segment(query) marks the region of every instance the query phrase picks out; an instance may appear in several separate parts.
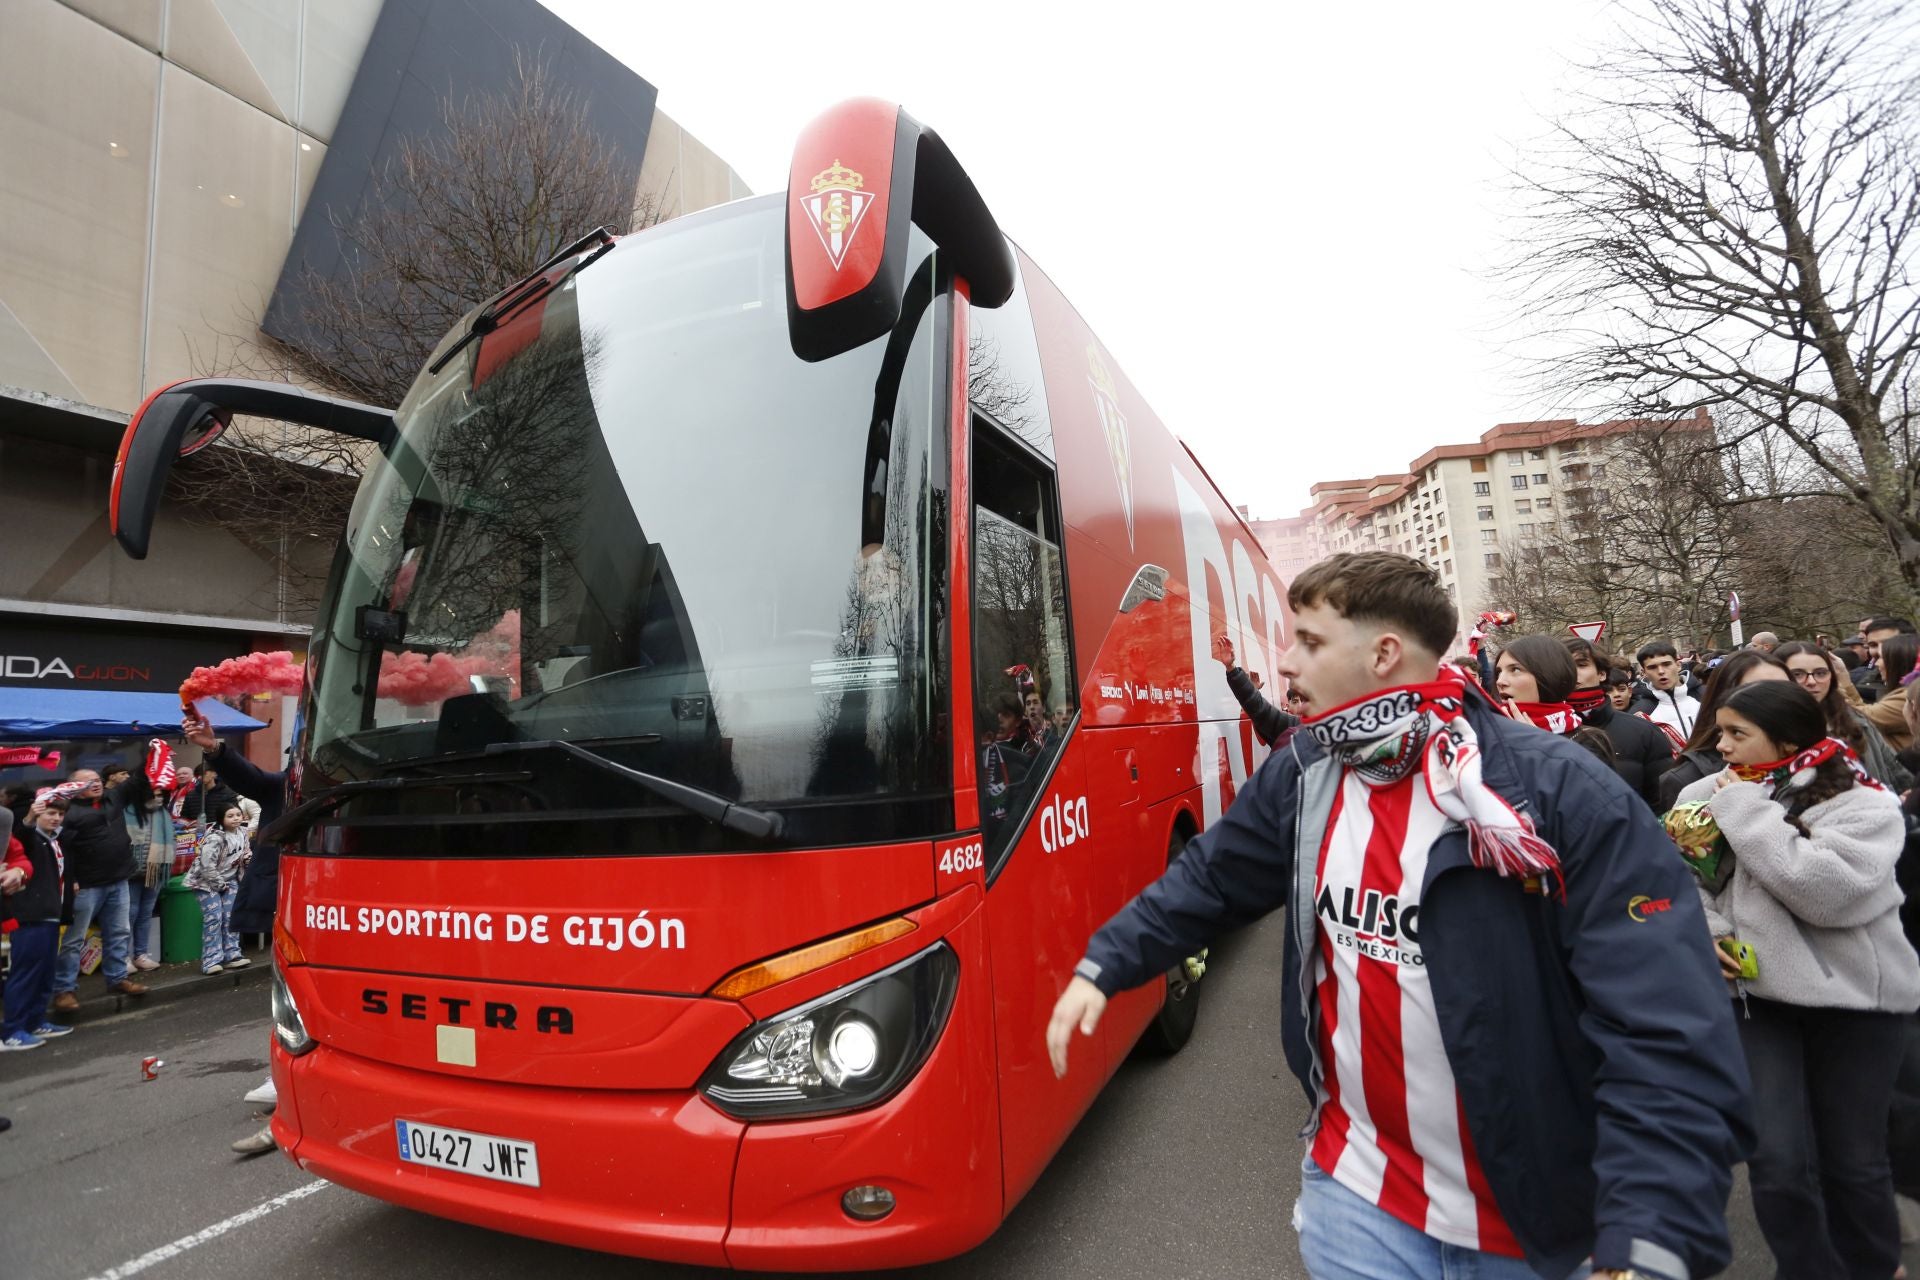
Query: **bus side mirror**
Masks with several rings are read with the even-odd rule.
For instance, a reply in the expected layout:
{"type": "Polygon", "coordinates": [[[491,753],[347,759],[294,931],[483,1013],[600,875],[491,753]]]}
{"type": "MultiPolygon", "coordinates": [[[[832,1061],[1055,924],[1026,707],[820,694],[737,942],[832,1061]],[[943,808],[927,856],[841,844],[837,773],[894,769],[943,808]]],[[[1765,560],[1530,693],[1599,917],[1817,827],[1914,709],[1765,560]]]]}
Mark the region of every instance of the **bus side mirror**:
{"type": "Polygon", "coordinates": [[[112,476],[109,514],[111,533],[130,557],[144,560],[168,475],[175,461],[208,447],[226,429],[235,414],[256,415],[323,429],[388,446],[395,435],[391,411],[264,380],[186,380],[161,388],[136,410],[123,433],[112,476]]]}
{"type": "Polygon", "coordinates": [[[974,305],[996,308],[1010,298],[1016,277],[1011,249],[974,185],[940,137],[895,105],[872,98],[839,103],[806,127],[794,148],[786,209],[786,285],[790,340],[797,356],[813,362],[850,350],[892,330],[899,321],[911,225],[917,223],[939,247],[955,273],[967,282],[974,305]]]}

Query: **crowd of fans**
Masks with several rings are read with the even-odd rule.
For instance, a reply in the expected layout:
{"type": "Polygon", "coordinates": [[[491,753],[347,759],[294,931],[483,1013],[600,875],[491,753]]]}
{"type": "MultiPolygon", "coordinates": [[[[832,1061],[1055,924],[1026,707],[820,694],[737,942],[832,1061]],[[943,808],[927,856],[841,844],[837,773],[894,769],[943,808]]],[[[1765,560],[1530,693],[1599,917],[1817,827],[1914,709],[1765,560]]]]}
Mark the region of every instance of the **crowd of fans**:
{"type": "Polygon", "coordinates": [[[201,968],[207,974],[250,965],[228,923],[228,910],[261,813],[258,805],[234,795],[204,763],[187,775],[175,773],[163,747],[144,768],[75,769],[61,783],[0,792],[0,843],[5,849],[5,870],[0,872],[0,929],[8,935],[11,959],[1,1001],[0,1052],[31,1050],[73,1029],[54,1017],[79,1011],[82,969],[92,969],[94,947],[106,992],[137,999],[150,990],[136,975],[159,968],[152,936],[161,892],[180,863],[187,863],[184,886],[197,894],[202,909],[201,968]]]}

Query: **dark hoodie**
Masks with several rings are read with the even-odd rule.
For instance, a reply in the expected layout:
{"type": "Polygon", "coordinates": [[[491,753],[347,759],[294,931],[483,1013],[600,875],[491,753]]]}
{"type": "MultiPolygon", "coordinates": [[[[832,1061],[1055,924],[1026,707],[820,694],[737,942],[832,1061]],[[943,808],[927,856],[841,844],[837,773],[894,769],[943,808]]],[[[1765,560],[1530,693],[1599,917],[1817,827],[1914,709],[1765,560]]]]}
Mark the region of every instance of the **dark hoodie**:
{"type": "MultiPolygon", "coordinates": [[[[78,797],[71,800],[60,838],[67,860],[69,876],[78,888],[106,886],[132,877],[138,869],[124,817],[127,804],[133,800],[134,776],[105,792],[97,801],[78,797]]],[[[144,788],[137,800],[144,801],[144,788]]]]}
{"type": "Polygon", "coordinates": [[[1614,749],[1613,767],[1621,777],[1657,814],[1666,811],[1661,807],[1660,778],[1673,764],[1672,746],[1665,733],[1647,719],[1614,709],[1610,703],[1603,703],[1585,716],[1585,723],[1606,733],[1614,749]]]}

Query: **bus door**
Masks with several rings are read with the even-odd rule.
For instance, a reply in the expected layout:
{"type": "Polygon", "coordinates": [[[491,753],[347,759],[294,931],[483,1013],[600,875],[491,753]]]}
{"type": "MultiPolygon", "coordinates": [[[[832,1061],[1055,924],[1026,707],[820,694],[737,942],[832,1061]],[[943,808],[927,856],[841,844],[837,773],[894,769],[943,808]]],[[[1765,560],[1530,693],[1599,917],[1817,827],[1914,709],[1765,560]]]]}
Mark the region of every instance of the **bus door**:
{"type": "Polygon", "coordinates": [[[1105,1078],[1100,1044],[1086,1046],[1079,1068],[1056,1081],[1044,1050],[1044,1030],[1051,1008],[1092,932],[1118,904],[1107,900],[1087,798],[1083,735],[1068,735],[1078,713],[1056,483],[1051,461],[978,413],[973,418],[971,489],[973,500],[972,643],[978,795],[989,889],[988,916],[1000,1079],[1002,1138],[1008,1204],[1025,1192],[1105,1078]]]}

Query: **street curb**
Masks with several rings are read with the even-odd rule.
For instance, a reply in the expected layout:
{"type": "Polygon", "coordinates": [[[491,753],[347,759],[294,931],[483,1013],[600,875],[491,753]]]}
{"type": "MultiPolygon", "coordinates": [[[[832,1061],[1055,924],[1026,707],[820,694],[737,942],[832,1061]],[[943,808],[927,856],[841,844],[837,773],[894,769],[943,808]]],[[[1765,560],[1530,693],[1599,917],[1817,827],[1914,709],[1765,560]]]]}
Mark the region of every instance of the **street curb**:
{"type": "MultiPolygon", "coordinates": [[[[265,983],[272,968],[271,954],[263,951],[248,968],[214,974],[189,973],[179,977],[150,984],[147,995],[135,997],[108,992],[83,999],[77,1012],[49,1014],[57,1024],[75,1026],[189,997],[265,983]]],[[[80,978],[82,987],[100,980],[97,974],[80,978]]],[[[146,976],[136,972],[129,975],[139,982],[146,976]]]]}

